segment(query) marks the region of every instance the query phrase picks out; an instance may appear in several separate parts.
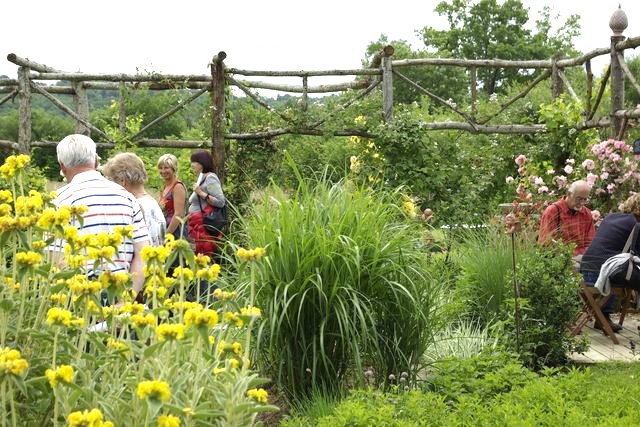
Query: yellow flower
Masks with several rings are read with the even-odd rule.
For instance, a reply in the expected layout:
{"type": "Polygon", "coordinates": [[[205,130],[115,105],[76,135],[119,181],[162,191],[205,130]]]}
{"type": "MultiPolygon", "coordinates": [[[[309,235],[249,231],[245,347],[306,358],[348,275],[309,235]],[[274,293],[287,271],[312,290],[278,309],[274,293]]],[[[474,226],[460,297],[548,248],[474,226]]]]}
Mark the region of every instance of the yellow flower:
{"type": "Polygon", "coordinates": [[[408,199],[403,202],[402,208],[405,215],[409,218],[416,218],[418,214],[418,210],[413,201],[413,200],[408,199]]]}
{"type": "Polygon", "coordinates": [[[131,316],[131,320],[134,325],[135,326],[139,328],[143,328],[146,326],[155,326],[156,322],[156,318],[151,314],[144,315],[136,314],[131,316]]]}
{"type": "Polygon", "coordinates": [[[142,314],[144,311],[144,305],[135,302],[131,303],[132,302],[127,302],[119,308],[118,313],[121,314],[142,314]]]}
{"type": "Polygon", "coordinates": [[[169,384],[167,382],[158,380],[154,380],[150,381],[143,381],[140,383],[138,385],[136,393],[139,398],[143,400],[147,399],[156,400],[167,402],[171,396],[169,384]]]}
{"type": "Polygon", "coordinates": [[[162,415],[158,417],[158,424],[157,422],[158,427],[178,427],[182,424],[179,418],[175,416],[171,415],[162,415]]]}
{"type": "Polygon", "coordinates": [[[11,374],[16,376],[21,375],[28,369],[29,365],[27,361],[21,357],[21,354],[18,350],[12,349],[8,347],[4,348],[0,347],[0,379],[2,376],[11,374]]]}
{"type": "Polygon", "coordinates": [[[37,222],[38,227],[48,229],[54,226],[64,226],[68,225],[71,217],[71,213],[69,207],[63,206],[56,209],[45,209],[42,213],[40,217],[37,222]]]}
{"type": "Polygon", "coordinates": [[[207,309],[199,309],[193,308],[187,310],[184,315],[184,321],[186,326],[189,327],[193,326],[198,327],[203,326],[212,327],[218,323],[218,315],[215,310],[207,309]]]}
{"type": "Polygon", "coordinates": [[[247,396],[254,399],[255,400],[260,403],[265,403],[265,405],[268,401],[268,393],[262,388],[255,388],[247,390],[247,396]]]}
{"type": "Polygon", "coordinates": [[[360,164],[359,160],[357,156],[351,156],[350,159],[350,170],[355,173],[359,172],[360,168],[360,164]]]}
{"type": "Polygon", "coordinates": [[[51,302],[55,303],[62,306],[66,304],[68,300],[68,298],[67,294],[61,293],[55,293],[50,295],[50,298],[51,302]]]}
{"type": "Polygon", "coordinates": [[[354,120],[354,123],[357,125],[365,125],[367,121],[366,119],[367,118],[362,115],[358,115],[354,120]]]}
{"type": "Polygon", "coordinates": [[[128,350],[128,345],[111,337],[107,339],[106,347],[115,350],[119,351],[123,351],[128,350]]]}
{"type": "Polygon", "coordinates": [[[0,203],[0,216],[8,216],[11,214],[12,210],[12,206],[6,203],[2,203],[1,205],[0,203]]]}
{"type": "Polygon", "coordinates": [[[197,254],[195,260],[197,266],[201,268],[206,268],[210,263],[210,257],[202,254],[197,254]]]}
{"type": "Polygon", "coordinates": [[[134,238],[133,237],[133,229],[134,229],[133,225],[128,225],[126,226],[118,226],[114,227],[114,234],[118,235],[121,239],[126,237],[130,239],[134,238]]]}
{"type": "Polygon", "coordinates": [[[258,260],[266,254],[266,250],[261,247],[256,247],[256,248],[248,250],[244,248],[238,248],[237,255],[241,260],[246,261],[258,260]]]}
{"type": "Polygon", "coordinates": [[[109,421],[103,423],[103,416],[102,412],[98,409],[94,408],[89,411],[88,410],[80,411],[73,412],[68,415],[67,420],[70,427],[113,427],[113,423],[109,421]]]}
{"type": "Polygon", "coordinates": [[[42,255],[32,251],[26,252],[20,252],[16,253],[15,259],[18,266],[27,267],[33,267],[39,264],[42,260],[42,255]]]}
{"type": "Polygon", "coordinates": [[[239,318],[238,314],[233,312],[228,311],[224,313],[224,321],[228,323],[235,323],[235,325],[239,328],[240,328],[244,325],[244,321],[240,316],[239,318]]]}
{"type": "Polygon", "coordinates": [[[12,277],[6,276],[4,277],[0,277],[0,281],[9,289],[13,292],[18,292],[20,289],[20,283],[15,281],[12,277]]]}
{"type": "Polygon", "coordinates": [[[74,375],[74,368],[69,365],[61,365],[54,370],[48,368],[45,372],[46,377],[47,377],[52,388],[54,388],[59,382],[68,384],[72,382],[74,375]]]}
{"type": "Polygon", "coordinates": [[[12,202],[13,200],[13,196],[11,191],[9,190],[0,190],[0,203],[7,204],[12,202]]]}
{"type": "Polygon", "coordinates": [[[47,322],[51,325],[56,325],[67,326],[71,323],[72,314],[69,310],[63,309],[56,307],[52,307],[54,308],[49,309],[47,313],[47,322]]]}
{"type": "Polygon", "coordinates": [[[239,356],[241,356],[242,350],[241,344],[240,343],[236,341],[231,344],[226,343],[224,340],[221,340],[217,348],[218,354],[221,355],[227,352],[232,352],[239,356]]]}
{"type": "Polygon", "coordinates": [[[220,270],[220,264],[214,264],[206,268],[202,268],[196,272],[196,277],[200,279],[204,279],[210,282],[214,281],[218,278],[220,270]]]}
{"type": "Polygon", "coordinates": [[[218,300],[223,301],[228,300],[237,296],[237,292],[235,291],[223,291],[219,288],[214,289],[214,297],[218,300]]]}
{"type": "Polygon", "coordinates": [[[90,281],[85,275],[81,274],[77,274],[67,280],[67,286],[71,292],[75,295],[82,296],[87,296],[92,295],[100,291],[102,287],[100,282],[96,281],[90,281]]]}
{"type": "Polygon", "coordinates": [[[188,268],[180,267],[176,267],[173,272],[173,277],[178,278],[182,277],[188,282],[192,281],[194,277],[194,275],[193,271],[188,268]]]}
{"type": "Polygon", "coordinates": [[[184,333],[185,325],[177,323],[179,324],[162,324],[156,327],[156,334],[159,341],[174,340],[180,340],[184,338],[184,333]]]}
{"type": "Polygon", "coordinates": [[[240,308],[240,314],[245,316],[256,317],[261,317],[261,311],[259,308],[251,306],[249,306],[245,308],[240,308]]]}
{"type": "Polygon", "coordinates": [[[0,174],[5,180],[9,180],[14,177],[16,173],[22,170],[30,160],[30,157],[27,155],[13,155],[8,157],[7,157],[4,164],[0,166],[0,174]]]}
{"type": "Polygon", "coordinates": [[[148,262],[152,260],[156,260],[160,263],[164,263],[169,254],[169,250],[163,246],[156,247],[150,246],[145,246],[141,251],[141,255],[142,259],[148,262]]]}

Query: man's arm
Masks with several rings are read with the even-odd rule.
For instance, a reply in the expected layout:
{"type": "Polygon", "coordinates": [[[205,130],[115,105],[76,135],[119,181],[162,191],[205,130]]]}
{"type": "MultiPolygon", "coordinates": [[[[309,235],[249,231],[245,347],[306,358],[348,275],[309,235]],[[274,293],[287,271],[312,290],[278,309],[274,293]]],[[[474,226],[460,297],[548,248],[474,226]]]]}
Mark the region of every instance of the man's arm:
{"type": "Polygon", "coordinates": [[[142,290],[144,286],[144,264],[143,260],[141,256],[141,251],[144,247],[149,245],[149,240],[145,240],[141,242],[134,242],[133,246],[134,252],[133,257],[130,264],[129,272],[132,276],[132,285],[133,289],[136,294],[142,290]]]}

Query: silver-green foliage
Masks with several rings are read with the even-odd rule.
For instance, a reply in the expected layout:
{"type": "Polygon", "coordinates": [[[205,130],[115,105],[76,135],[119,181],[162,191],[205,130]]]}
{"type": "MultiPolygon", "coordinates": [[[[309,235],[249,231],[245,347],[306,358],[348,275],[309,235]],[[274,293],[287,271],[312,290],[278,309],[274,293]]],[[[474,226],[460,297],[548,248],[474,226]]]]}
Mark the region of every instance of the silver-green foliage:
{"type": "Polygon", "coordinates": [[[244,226],[250,246],[266,246],[268,255],[258,280],[256,303],[264,312],[265,321],[261,330],[257,360],[278,383],[291,393],[299,395],[315,388],[334,389],[345,383],[350,372],[354,374],[349,380],[359,381],[363,366],[371,364],[380,375],[411,369],[418,361],[431,334],[430,326],[440,285],[429,277],[426,267],[427,258],[420,248],[421,234],[413,223],[404,218],[398,205],[399,195],[375,192],[369,189],[356,187],[347,182],[331,184],[321,180],[312,186],[303,183],[295,193],[289,194],[274,186],[246,217],[244,226]]]}

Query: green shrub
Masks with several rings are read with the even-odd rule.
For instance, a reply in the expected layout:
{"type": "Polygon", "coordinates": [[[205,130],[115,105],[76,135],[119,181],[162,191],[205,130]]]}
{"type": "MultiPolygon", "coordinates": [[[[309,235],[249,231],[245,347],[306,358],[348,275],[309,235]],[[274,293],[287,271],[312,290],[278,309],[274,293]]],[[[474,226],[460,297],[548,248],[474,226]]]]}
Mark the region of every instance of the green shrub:
{"type": "Polygon", "coordinates": [[[254,205],[243,226],[249,246],[266,246],[268,256],[258,282],[256,302],[265,312],[266,321],[261,331],[258,360],[270,376],[290,392],[304,394],[313,388],[336,389],[349,377],[360,382],[365,362],[372,365],[381,377],[403,371],[410,371],[418,361],[431,334],[432,318],[441,285],[428,277],[425,263],[427,258],[420,248],[419,240],[421,236],[416,223],[411,223],[402,217],[398,194],[379,193],[342,182],[333,185],[320,181],[313,187],[303,184],[290,196],[274,185],[260,204],[254,205]]]}
{"type": "Polygon", "coordinates": [[[517,261],[516,278],[519,286],[521,299],[519,303],[521,321],[519,338],[515,335],[516,326],[514,299],[506,301],[508,318],[502,325],[505,329],[496,331],[507,347],[519,352],[525,365],[534,369],[539,369],[545,366],[555,366],[566,362],[568,353],[577,349],[581,346],[578,339],[569,335],[568,329],[575,320],[580,308],[578,292],[581,277],[574,271],[571,247],[559,245],[552,247],[542,247],[536,246],[520,253],[517,261]]]}

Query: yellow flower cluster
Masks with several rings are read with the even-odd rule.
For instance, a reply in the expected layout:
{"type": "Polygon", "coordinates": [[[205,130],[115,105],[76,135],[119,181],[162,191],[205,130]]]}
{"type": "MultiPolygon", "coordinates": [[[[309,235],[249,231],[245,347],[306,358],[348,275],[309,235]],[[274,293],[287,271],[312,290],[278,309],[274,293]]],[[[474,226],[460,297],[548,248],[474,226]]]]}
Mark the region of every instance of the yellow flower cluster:
{"type": "Polygon", "coordinates": [[[148,315],[135,314],[131,316],[131,320],[134,325],[135,326],[139,328],[143,328],[147,326],[155,326],[156,324],[156,319],[154,315],[149,313],[148,315]]]}
{"type": "Polygon", "coordinates": [[[196,273],[196,277],[199,279],[203,279],[211,282],[216,280],[218,278],[220,271],[220,264],[213,264],[207,268],[203,268],[199,269],[196,273]]]}
{"type": "Polygon", "coordinates": [[[0,377],[6,375],[10,374],[15,375],[21,375],[28,369],[29,365],[27,361],[21,357],[21,353],[17,350],[9,348],[10,347],[2,348],[0,346],[0,377]]]}
{"type": "Polygon", "coordinates": [[[156,327],[156,334],[159,341],[176,340],[180,340],[184,339],[184,334],[185,326],[179,323],[177,324],[162,324],[156,327]]]}
{"type": "Polygon", "coordinates": [[[62,306],[66,305],[68,298],[67,294],[61,293],[55,293],[50,295],[50,301],[55,304],[62,306]]]}
{"type": "Polygon", "coordinates": [[[180,419],[177,417],[173,415],[167,414],[169,415],[162,415],[158,417],[158,421],[157,426],[160,427],[180,427],[181,423],[180,419]]]}
{"type": "Polygon", "coordinates": [[[255,388],[247,390],[247,396],[251,398],[252,398],[258,402],[267,404],[268,400],[268,393],[262,388],[255,388]]]}
{"type": "Polygon", "coordinates": [[[114,350],[121,351],[128,350],[128,345],[123,342],[117,340],[110,337],[110,338],[107,339],[106,347],[114,350]]]}
{"type": "Polygon", "coordinates": [[[150,381],[143,381],[139,383],[137,389],[136,393],[139,398],[143,400],[148,399],[161,401],[166,402],[170,399],[171,395],[169,384],[165,381],[155,380],[150,381]]]}
{"type": "Polygon", "coordinates": [[[95,409],[80,411],[73,412],[68,415],[67,419],[69,427],[112,427],[115,425],[110,421],[103,421],[103,416],[102,412],[98,409],[93,408],[95,409]]]}
{"type": "Polygon", "coordinates": [[[228,323],[234,323],[236,327],[240,328],[244,326],[244,320],[236,313],[230,311],[226,311],[228,312],[225,312],[223,317],[225,322],[228,323]]]}
{"type": "Polygon", "coordinates": [[[364,115],[359,115],[354,119],[354,123],[357,125],[362,126],[366,124],[367,122],[366,117],[362,116],[364,115]]]}
{"type": "Polygon", "coordinates": [[[20,289],[20,283],[11,277],[7,276],[3,276],[5,277],[0,277],[0,281],[1,281],[3,285],[13,292],[18,292],[20,289]]]}
{"type": "Polygon", "coordinates": [[[125,302],[118,310],[118,314],[143,314],[145,309],[144,305],[136,302],[125,302]]]}
{"type": "Polygon", "coordinates": [[[180,267],[176,267],[173,272],[173,277],[178,278],[183,278],[188,282],[192,281],[194,277],[194,275],[193,271],[188,268],[180,267]]]}
{"type": "Polygon", "coordinates": [[[68,384],[73,381],[74,373],[74,368],[69,365],[61,365],[54,370],[50,369],[45,370],[45,375],[49,382],[51,387],[54,388],[59,383],[64,383],[68,384]]]}
{"type": "Polygon", "coordinates": [[[44,206],[44,201],[41,194],[34,190],[29,190],[29,196],[17,196],[15,203],[15,208],[16,214],[21,215],[29,215],[35,212],[38,212],[42,210],[44,206]]]}
{"type": "Polygon", "coordinates": [[[223,291],[219,288],[214,289],[214,296],[217,300],[224,301],[237,297],[237,292],[235,291],[223,291]]]}
{"type": "Polygon", "coordinates": [[[47,316],[47,321],[50,325],[69,326],[71,322],[72,318],[72,313],[68,310],[56,307],[48,309],[47,316]]]}
{"type": "Polygon", "coordinates": [[[7,204],[7,203],[11,203],[13,200],[12,192],[9,190],[0,190],[0,203],[7,204]]]}
{"type": "Polygon", "coordinates": [[[212,327],[218,323],[218,315],[216,311],[209,309],[191,308],[186,311],[184,315],[184,322],[187,327],[196,326],[194,327],[199,327],[203,326],[212,327]]]}
{"type": "Polygon", "coordinates": [[[30,160],[30,156],[26,155],[13,155],[6,158],[5,162],[0,168],[0,174],[5,180],[9,180],[14,177],[16,173],[24,168],[28,164],[30,160]]]}
{"type": "Polygon", "coordinates": [[[141,255],[142,259],[148,262],[154,260],[160,263],[164,263],[170,253],[168,249],[164,246],[152,247],[154,246],[145,246],[141,251],[141,255]]]}
{"type": "Polygon", "coordinates": [[[100,281],[90,281],[85,275],[81,274],[77,274],[72,277],[66,281],[67,286],[72,293],[73,294],[79,296],[89,296],[94,294],[100,291],[102,287],[100,281]]]}
{"type": "MultiPolygon", "coordinates": [[[[134,228],[133,225],[128,225],[126,226],[118,226],[114,227],[113,234],[109,236],[111,236],[111,238],[118,238],[122,239],[127,238],[132,239],[133,237],[133,232],[134,228]]],[[[121,241],[122,240],[115,245],[115,246],[119,245],[121,241]]]]}
{"type": "Polygon", "coordinates": [[[71,218],[71,211],[68,206],[63,206],[56,209],[45,209],[41,214],[37,222],[37,226],[44,229],[49,229],[55,226],[60,226],[60,227],[68,225],[71,218]]]}
{"type": "Polygon", "coordinates": [[[244,307],[240,309],[240,314],[244,316],[256,317],[261,317],[261,311],[259,308],[249,305],[248,307],[244,307]]]}
{"type": "Polygon", "coordinates": [[[405,216],[412,219],[417,217],[418,213],[418,210],[413,200],[409,198],[406,198],[404,202],[403,201],[402,209],[405,216]]]}
{"type": "Polygon", "coordinates": [[[23,267],[34,267],[42,262],[42,255],[32,251],[27,252],[20,252],[16,253],[15,260],[18,266],[23,267]]]}
{"type": "Polygon", "coordinates": [[[221,340],[217,347],[218,354],[221,355],[225,353],[232,352],[236,354],[237,356],[241,356],[242,354],[242,347],[240,343],[236,341],[235,341],[231,344],[228,343],[223,340],[221,340]]]}
{"type": "Polygon", "coordinates": [[[257,260],[261,258],[266,254],[266,250],[261,247],[256,247],[256,248],[248,250],[244,248],[239,248],[237,252],[237,257],[244,261],[250,261],[257,260]]]}

